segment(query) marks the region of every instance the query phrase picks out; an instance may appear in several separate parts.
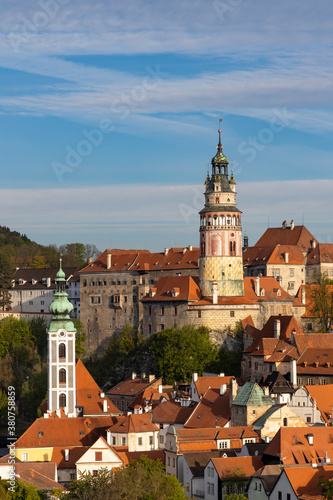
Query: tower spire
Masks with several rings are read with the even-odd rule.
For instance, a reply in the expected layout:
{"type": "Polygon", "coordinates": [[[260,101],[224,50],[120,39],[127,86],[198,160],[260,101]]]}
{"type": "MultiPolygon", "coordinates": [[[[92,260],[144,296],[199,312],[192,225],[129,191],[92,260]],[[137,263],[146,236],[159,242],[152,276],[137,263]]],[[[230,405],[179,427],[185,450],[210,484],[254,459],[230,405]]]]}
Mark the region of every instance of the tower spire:
{"type": "Polygon", "coordinates": [[[222,153],[223,147],[221,141],[221,124],[223,120],[223,119],[220,118],[219,121],[219,130],[218,128],[219,137],[218,148],[217,146],[218,151],[222,153]]]}

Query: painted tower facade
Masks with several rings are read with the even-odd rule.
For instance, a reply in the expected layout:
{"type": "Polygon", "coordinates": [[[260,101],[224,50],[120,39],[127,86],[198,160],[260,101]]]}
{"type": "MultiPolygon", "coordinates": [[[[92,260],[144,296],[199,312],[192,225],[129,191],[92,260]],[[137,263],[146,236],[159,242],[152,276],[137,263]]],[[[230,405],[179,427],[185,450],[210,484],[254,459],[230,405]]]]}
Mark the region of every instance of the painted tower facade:
{"type": "Polygon", "coordinates": [[[65,274],[61,267],[61,258],[60,260],[60,268],[56,277],[56,291],[54,299],[49,308],[52,318],[48,333],[48,410],[53,412],[62,408],[67,416],[76,416],[76,391],[75,368],[75,337],[76,331],[74,325],[69,316],[74,306],[69,302],[67,294],[65,290],[66,284],[65,274]]]}
{"type": "Polygon", "coordinates": [[[236,205],[236,184],[232,171],[229,178],[228,169],[228,159],[223,153],[223,147],[221,143],[221,130],[219,130],[219,140],[216,154],[211,161],[212,167],[211,177],[208,171],[205,183],[205,206],[200,212],[200,248],[199,271],[200,288],[203,296],[244,296],[243,270],[241,212],[236,205]]]}

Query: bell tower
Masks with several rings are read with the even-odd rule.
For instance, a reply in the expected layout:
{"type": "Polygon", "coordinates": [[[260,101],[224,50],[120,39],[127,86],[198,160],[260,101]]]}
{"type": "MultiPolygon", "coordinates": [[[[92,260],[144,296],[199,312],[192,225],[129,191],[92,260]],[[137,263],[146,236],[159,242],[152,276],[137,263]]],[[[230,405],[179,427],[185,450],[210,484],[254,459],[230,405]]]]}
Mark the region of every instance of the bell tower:
{"type": "Polygon", "coordinates": [[[211,161],[212,169],[211,176],[208,171],[205,183],[205,206],[200,212],[200,248],[199,271],[200,288],[203,296],[213,296],[213,292],[219,296],[244,296],[242,246],[241,212],[236,205],[236,183],[232,170],[229,178],[228,169],[229,159],[224,155],[221,140],[221,132],[219,128],[219,140],[216,154],[211,161]]]}
{"type": "Polygon", "coordinates": [[[61,266],[61,257],[60,259],[60,267],[56,277],[56,290],[53,301],[49,307],[52,318],[48,333],[48,410],[53,412],[62,408],[66,415],[70,417],[76,416],[76,391],[75,368],[75,337],[76,331],[73,323],[69,316],[74,306],[68,300],[68,296],[65,290],[66,284],[65,274],[61,266]]]}

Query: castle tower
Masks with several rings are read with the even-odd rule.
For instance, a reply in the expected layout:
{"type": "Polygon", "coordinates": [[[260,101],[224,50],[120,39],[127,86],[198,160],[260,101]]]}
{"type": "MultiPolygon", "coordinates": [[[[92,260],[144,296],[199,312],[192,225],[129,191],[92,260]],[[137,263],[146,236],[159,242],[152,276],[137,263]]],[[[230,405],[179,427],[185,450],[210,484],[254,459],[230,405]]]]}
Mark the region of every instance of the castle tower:
{"type": "Polygon", "coordinates": [[[50,325],[48,333],[48,410],[52,412],[63,408],[67,416],[76,416],[75,408],[76,404],[75,358],[75,337],[76,331],[73,323],[69,316],[74,306],[68,301],[67,294],[65,290],[66,283],[65,274],[61,267],[61,258],[60,260],[60,267],[56,277],[56,291],[53,302],[49,305],[49,310],[52,315],[52,319],[50,325]]]}
{"type": "Polygon", "coordinates": [[[199,271],[200,288],[203,296],[213,296],[212,286],[214,282],[214,291],[220,296],[244,296],[242,246],[241,212],[236,205],[236,184],[232,171],[230,178],[228,172],[228,159],[223,153],[223,148],[221,142],[221,130],[219,130],[219,140],[216,154],[212,160],[212,174],[207,173],[205,184],[205,206],[200,212],[200,248],[199,271]]]}

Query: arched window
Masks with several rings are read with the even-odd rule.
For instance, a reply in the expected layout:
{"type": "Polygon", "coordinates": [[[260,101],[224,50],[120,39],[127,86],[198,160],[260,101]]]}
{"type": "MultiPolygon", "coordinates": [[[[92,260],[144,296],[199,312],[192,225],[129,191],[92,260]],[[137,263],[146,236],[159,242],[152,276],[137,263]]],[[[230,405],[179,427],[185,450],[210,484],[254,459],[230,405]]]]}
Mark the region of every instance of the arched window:
{"type": "Polygon", "coordinates": [[[206,218],[204,215],[203,220],[203,225],[205,228],[206,224],[206,218]]]}
{"type": "Polygon", "coordinates": [[[229,245],[230,251],[230,255],[232,255],[232,244],[231,240],[229,245]]]}
{"type": "Polygon", "coordinates": [[[66,345],[64,343],[60,343],[62,344],[59,344],[59,358],[65,358],[66,356],[66,345]]]}
{"type": "Polygon", "coordinates": [[[225,216],[222,216],[222,225],[225,225],[226,223],[226,221],[225,216]]]}
{"type": "Polygon", "coordinates": [[[211,226],[211,216],[208,216],[208,226],[211,226]]]}
{"type": "Polygon", "coordinates": [[[60,394],[59,397],[59,408],[63,408],[66,407],[66,395],[64,394],[60,394]]]}
{"type": "Polygon", "coordinates": [[[66,370],[62,368],[62,369],[59,370],[59,383],[66,383],[66,370]]]}
{"type": "Polygon", "coordinates": [[[236,253],[236,243],[234,240],[233,245],[233,254],[235,257],[236,253]]]}
{"type": "Polygon", "coordinates": [[[219,197],[216,197],[215,202],[215,203],[219,204],[220,202],[219,197]]]}
{"type": "Polygon", "coordinates": [[[231,218],[232,217],[228,216],[226,218],[226,225],[230,225],[231,223],[231,218]]]}
{"type": "Polygon", "coordinates": [[[205,241],[202,241],[201,244],[201,256],[205,256],[205,241]]]}
{"type": "Polygon", "coordinates": [[[218,223],[217,218],[218,220],[217,216],[214,216],[214,225],[215,227],[218,223]]]}
{"type": "Polygon", "coordinates": [[[232,218],[232,225],[234,225],[235,227],[236,223],[236,219],[234,215],[232,218]]]}

